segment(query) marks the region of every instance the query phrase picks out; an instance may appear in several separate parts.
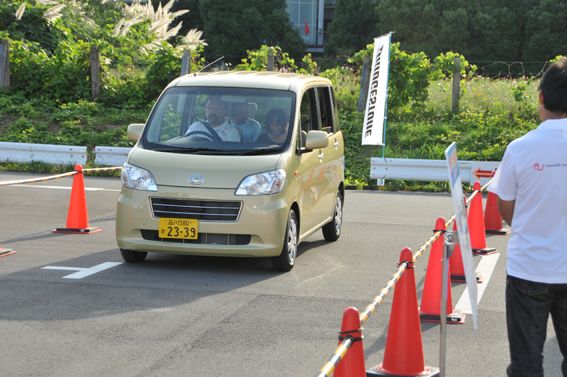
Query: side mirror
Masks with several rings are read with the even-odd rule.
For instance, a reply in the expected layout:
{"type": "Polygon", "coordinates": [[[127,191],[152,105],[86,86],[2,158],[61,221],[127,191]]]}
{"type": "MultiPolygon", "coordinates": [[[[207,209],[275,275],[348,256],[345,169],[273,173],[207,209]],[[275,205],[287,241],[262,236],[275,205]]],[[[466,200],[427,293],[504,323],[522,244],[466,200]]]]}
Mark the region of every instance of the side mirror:
{"type": "Polygon", "coordinates": [[[133,142],[137,142],[141,135],[145,126],[145,124],[135,123],[134,124],[130,124],[127,129],[127,138],[133,142]]]}
{"type": "Polygon", "coordinates": [[[309,150],[324,148],[328,146],[328,134],[324,131],[312,130],[307,133],[305,144],[305,148],[309,150]]]}

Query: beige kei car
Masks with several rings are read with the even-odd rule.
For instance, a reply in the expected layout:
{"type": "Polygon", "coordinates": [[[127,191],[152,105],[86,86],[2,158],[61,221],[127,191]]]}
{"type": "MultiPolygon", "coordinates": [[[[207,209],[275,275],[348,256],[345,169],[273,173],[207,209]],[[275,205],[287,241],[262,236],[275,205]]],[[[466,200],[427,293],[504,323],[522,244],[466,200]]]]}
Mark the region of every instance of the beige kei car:
{"type": "Polygon", "coordinates": [[[122,189],[118,199],[116,225],[117,242],[125,262],[139,262],[145,259],[148,252],[239,257],[271,257],[275,270],[288,271],[294,266],[298,245],[309,236],[321,228],[326,241],[336,241],[341,234],[344,194],[344,142],[339,126],[331,82],[325,78],[287,73],[263,72],[217,72],[183,76],[170,83],[160,96],[145,124],[130,124],[127,137],[136,142],[122,170],[122,189]]]}

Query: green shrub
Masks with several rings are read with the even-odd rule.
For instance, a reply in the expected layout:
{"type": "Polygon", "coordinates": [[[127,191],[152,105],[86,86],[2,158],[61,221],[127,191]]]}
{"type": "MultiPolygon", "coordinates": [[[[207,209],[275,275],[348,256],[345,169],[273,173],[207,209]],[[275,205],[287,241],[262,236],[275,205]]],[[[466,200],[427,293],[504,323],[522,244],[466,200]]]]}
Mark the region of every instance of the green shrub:
{"type": "Polygon", "coordinates": [[[459,58],[460,62],[460,73],[462,78],[464,79],[473,77],[477,70],[477,65],[472,65],[467,61],[463,55],[450,51],[441,54],[434,58],[432,65],[432,70],[430,78],[432,80],[437,80],[451,78],[455,71],[455,58],[459,58]]]}
{"type": "Polygon", "coordinates": [[[43,49],[50,52],[54,51],[59,41],[63,38],[63,34],[56,29],[50,28],[43,15],[46,7],[26,6],[26,10],[21,20],[17,21],[14,14],[22,1],[3,0],[0,4],[0,29],[6,33],[2,38],[8,38],[17,41],[22,41],[35,42],[43,49]]]}
{"type": "Polygon", "coordinates": [[[24,117],[19,117],[12,123],[0,137],[2,141],[30,143],[42,143],[49,144],[52,139],[52,135],[49,131],[47,126],[44,122],[24,117]]]}
{"type": "Polygon", "coordinates": [[[341,112],[346,112],[356,111],[360,89],[360,78],[350,67],[346,67],[337,67],[325,70],[321,74],[321,76],[330,79],[333,84],[334,91],[337,104],[341,112]]]}
{"type": "Polygon", "coordinates": [[[99,100],[103,104],[107,106],[120,106],[124,108],[137,109],[147,109],[156,98],[148,95],[146,79],[144,72],[140,70],[134,70],[124,73],[120,76],[114,73],[107,73],[103,79],[103,86],[99,100]]]}
{"type": "Polygon", "coordinates": [[[363,119],[363,113],[355,111],[351,112],[339,112],[339,123],[343,134],[345,145],[345,176],[367,183],[369,179],[370,169],[370,165],[371,147],[361,146],[361,139],[363,119]]]}
{"type": "Polygon", "coordinates": [[[149,66],[146,72],[146,84],[147,86],[146,99],[150,100],[154,100],[171,81],[177,77],[178,77],[181,69],[181,59],[176,50],[170,45],[166,43],[163,43],[158,51],[149,57],[149,66]]]}
{"type": "Polygon", "coordinates": [[[90,83],[90,67],[89,62],[90,44],[82,41],[73,42],[71,41],[61,41],[58,46],[54,54],[49,60],[45,68],[46,72],[46,81],[43,89],[47,91],[46,95],[55,99],[61,102],[73,101],[90,97],[91,84],[90,83]]]}
{"type": "Polygon", "coordinates": [[[45,67],[49,65],[50,59],[46,52],[35,42],[30,42],[10,40],[10,59],[11,81],[12,90],[19,92],[26,96],[49,96],[46,90],[45,83],[47,80],[47,74],[45,67]]]}
{"type": "Polygon", "coordinates": [[[243,58],[240,63],[235,68],[236,70],[253,71],[265,71],[268,67],[268,56],[271,50],[274,57],[274,69],[276,70],[297,71],[297,66],[294,59],[290,57],[288,53],[283,51],[279,46],[274,46],[262,45],[258,50],[247,50],[247,57],[243,58]]]}
{"type": "Polygon", "coordinates": [[[85,123],[91,118],[100,114],[100,107],[97,103],[84,100],[80,100],[76,102],[66,103],[62,104],[54,113],[52,119],[58,123],[61,123],[67,121],[77,121],[85,123]]]}
{"type": "MultiPolygon", "coordinates": [[[[429,59],[423,52],[415,53],[409,53],[400,49],[400,43],[392,43],[390,50],[390,59],[388,93],[388,108],[390,116],[394,117],[398,116],[404,112],[404,107],[409,106],[416,108],[422,108],[428,96],[429,79],[431,71],[431,64],[429,59]]],[[[368,56],[372,57],[374,45],[369,43],[366,48],[356,53],[349,60],[350,63],[361,67],[364,57],[368,56]]]]}
{"type": "Polygon", "coordinates": [[[89,62],[89,45],[83,42],[77,42],[61,41],[53,55],[48,55],[46,51],[41,48],[38,43],[11,40],[10,45],[10,58],[13,89],[29,97],[35,97],[39,96],[56,100],[62,102],[72,101],[81,98],[86,98],[90,97],[89,62]]]}

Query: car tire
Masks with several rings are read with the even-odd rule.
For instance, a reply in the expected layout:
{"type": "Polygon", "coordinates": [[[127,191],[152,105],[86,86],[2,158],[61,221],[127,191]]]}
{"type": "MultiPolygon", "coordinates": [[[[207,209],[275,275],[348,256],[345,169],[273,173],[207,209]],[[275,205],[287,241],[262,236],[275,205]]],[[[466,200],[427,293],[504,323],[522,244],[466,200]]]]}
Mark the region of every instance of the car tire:
{"type": "Polygon", "coordinates": [[[278,256],[272,258],[272,265],[274,270],[284,272],[290,271],[293,268],[297,254],[298,242],[298,225],[297,216],[294,210],[291,210],[289,214],[284,237],[284,241],[281,254],[278,256]]]}
{"type": "Polygon", "coordinates": [[[336,241],[340,237],[342,229],[343,205],[343,201],[341,193],[337,192],[335,204],[335,208],[333,218],[331,221],[323,226],[322,230],[324,238],[327,241],[332,242],[336,241]]]}
{"type": "Polygon", "coordinates": [[[148,253],[146,252],[135,251],[135,250],[120,249],[120,250],[122,257],[126,262],[131,263],[138,263],[144,261],[148,253]]]}

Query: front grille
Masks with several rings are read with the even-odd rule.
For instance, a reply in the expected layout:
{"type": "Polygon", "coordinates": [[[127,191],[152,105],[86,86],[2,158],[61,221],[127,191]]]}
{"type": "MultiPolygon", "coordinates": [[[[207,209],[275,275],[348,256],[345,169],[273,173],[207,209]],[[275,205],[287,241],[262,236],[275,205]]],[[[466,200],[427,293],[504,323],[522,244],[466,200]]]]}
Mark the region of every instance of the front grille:
{"type": "Polygon", "coordinates": [[[154,230],[141,230],[142,238],[146,240],[159,241],[175,243],[211,244],[224,245],[246,245],[250,243],[251,235],[224,234],[208,233],[198,233],[198,240],[186,240],[180,239],[160,238],[158,235],[158,231],[154,230]]]}
{"type": "Polygon", "coordinates": [[[220,221],[233,222],[238,219],[241,206],[241,202],[235,201],[216,201],[194,200],[159,198],[151,198],[152,209],[154,217],[181,218],[187,218],[196,219],[202,221],[220,221]]]}

